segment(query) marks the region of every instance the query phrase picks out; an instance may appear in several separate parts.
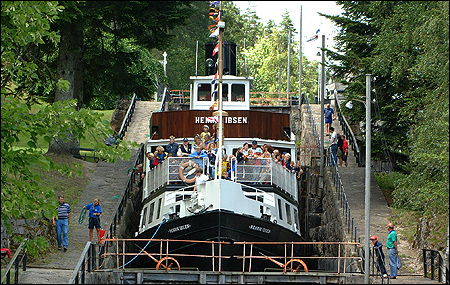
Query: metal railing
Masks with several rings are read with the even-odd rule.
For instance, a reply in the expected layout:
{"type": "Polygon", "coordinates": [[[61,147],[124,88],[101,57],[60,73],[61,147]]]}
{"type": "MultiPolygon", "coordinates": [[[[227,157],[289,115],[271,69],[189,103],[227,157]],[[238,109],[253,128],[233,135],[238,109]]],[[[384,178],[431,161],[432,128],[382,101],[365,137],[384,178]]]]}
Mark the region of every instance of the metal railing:
{"type": "MultiPolygon", "coordinates": [[[[331,166],[330,162],[331,160],[331,153],[329,149],[324,150],[325,160],[324,164],[330,166],[331,172],[331,177],[338,195],[338,199],[340,200],[340,206],[342,209],[342,214],[345,219],[345,223],[347,227],[347,233],[350,233],[350,240],[354,240],[352,241],[361,243],[361,240],[358,234],[356,225],[350,209],[346,193],[345,193],[343,184],[338,171],[337,164],[335,166],[331,166]]],[[[307,111],[310,115],[309,114],[310,119],[309,120],[310,126],[313,130],[313,134],[317,137],[317,142],[320,148],[321,144],[320,139],[318,133],[317,127],[315,123],[311,108],[310,108],[308,99],[302,94],[301,103],[305,102],[307,105],[307,111]]],[[[360,252],[360,256],[364,257],[364,252],[360,252]]],[[[358,150],[357,144],[355,144],[356,150],[358,150]]],[[[339,104],[337,101],[337,107],[339,104]]],[[[340,114],[339,110],[337,114],[340,114]]],[[[350,128],[348,128],[350,131],[351,132],[350,128]]],[[[341,119],[341,117],[338,118],[341,119]]]]}
{"type": "MultiPolygon", "coordinates": [[[[348,251],[346,247],[351,246],[361,247],[361,244],[350,242],[295,242],[291,241],[287,242],[250,242],[244,241],[236,242],[192,240],[152,239],[106,239],[105,241],[115,242],[116,252],[107,253],[103,254],[105,258],[110,256],[115,258],[117,269],[122,268],[123,270],[128,263],[127,258],[134,258],[137,256],[146,256],[154,261],[156,269],[165,269],[164,263],[169,262],[177,265],[171,268],[173,269],[189,266],[191,264],[181,264],[175,259],[185,257],[211,260],[211,270],[221,272],[222,268],[222,260],[233,258],[242,259],[242,272],[252,272],[252,265],[262,260],[270,260],[285,270],[289,269],[294,272],[293,268],[288,265],[293,265],[293,261],[297,261],[302,259],[327,260],[333,263],[336,273],[346,273],[348,267],[347,262],[352,260],[361,261],[360,256],[347,256],[348,251]],[[294,246],[336,246],[337,255],[331,256],[294,256],[294,246]],[[211,244],[211,253],[199,252],[195,254],[186,254],[174,249],[180,247],[175,244],[184,244],[182,243],[197,244],[211,244]],[[125,243],[134,243],[136,242],[144,242],[160,243],[157,247],[159,252],[151,252],[142,250],[139,252],[126,252],[127,247],[125,243]],[[256,251],[254,247],[267,246],[271,247],[280,246],[284,247],[284,256],[268,256],[256,251]],[[228,251],[224,249],[229,245],[234,247],[238,246],[242,247],[242,255],[228,255],[223,253],[228,251]]],[[[308,272],[308,268],[303,267],[303,272],[308,272]]]]}
{"type": "Polygon", "coordinates": [[[1,284],[11,284],[10,273],[11,275],[11,270],[14,264],[14,284],[18,284],[19,271],[19,267],[22,262],[22,270],[26,272],[26,267],[27,255],[26,251],[25,242],[24,242],[19,245],[14,255],[5,269],[3,274],[1,278],[1,284]],[[22,252],[23,251],[21,258],[19,258],[19,257],[22,252]]]}
{"type": "Polygon", "coordinates": [[[449,271],[448,264],[445,264],[442,255],[442,253],[436,250],[430,249],[423,249],[423,259],[424,277],[428,279],[428,272],[430,272],[430,279],[435,280],[436,275],[437,273],[437,278],[438,282],[445,282],[445,284],[449,284],[449,271]]]}
{"type": "Polygon", "coordinates": [[[349,144],[354,152],[355,158],[356,158],[356,162],[359,167],[365,166],[364,157],[361,157],[360,151],[356,140],[352,130],[349,125],[345,118],[342,114],[340,107],[339,101],[337,97],[335,97],[335,103],[336,113],[337,113],[342,130],[346,137],[349,144]]]}
{"type": "Polygon", "coordinates": [[[384,283],[386,279],[386,284],[390,284],[390,280],[387,274],[387,270],[385,260],[381,254],[380,252],[380,248],[374,248],[370,251],[371,261],[372,261],[371,274],[381,278],[381,284],[385,284],[384,283]],[[381,261],[381,264],[378,263],[378,255],[381,261]],[[386,276],[383,276],[383,272],[385,272],[386,276]],[[377,253],[378,250],[378,254],[377,253]]]}
{"type": "Polygon", "coordinates": [[[122,140],[127,130],[127,128],[130,122],[131,122],[131,118],[133,114],[135,108],[135,104],[137,100],[137,98],[136,94],[133,94],[132,100],[128,109],[125,117],[122,123],[118,136],[122,140]]]}

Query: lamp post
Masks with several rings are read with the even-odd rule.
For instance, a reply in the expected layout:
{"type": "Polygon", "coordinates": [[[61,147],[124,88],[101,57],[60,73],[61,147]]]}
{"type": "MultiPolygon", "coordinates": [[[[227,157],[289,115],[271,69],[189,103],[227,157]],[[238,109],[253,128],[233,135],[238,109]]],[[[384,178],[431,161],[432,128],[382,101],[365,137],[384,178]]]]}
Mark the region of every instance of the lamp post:
{"type": "Polygon", "coordinates": [[[324,167],[324,160],[325,162],[324,155],[324,100],[325,78],[325,72],[324,68],[325,60],[325,35],[322,35],[322,51],[321,56],[322,54],[321,63],[321,80],[320,93],[321,115],[321,126],[320,137],[321,135],[320,142],[321,142],[320,149],[320,174],[319,187],[323,189],[324,167]]]}
{"type": "MultiPolygon", "coordinates": [[[[364,246],[365,259],[364,274],[364,283],[369,285],[370,271],[369,260],[370,250],[370,243],[369,239],[370,235],[370,189],[371,185],[370,181],[371,165],[371,103],[371,83],[370,85],[371,78],[371,74],[366,74],[366,101],[355,99],[351,99],[353,100],[361,102],[365,105],[366,111],[366,150],[365,173],[365,223],[364,246]]],[[[350,109],[352,108],[352,104],[347,103],[346,107],[350,109]]]]}
{"type": "Polygon", "coordinates": [[[366,74],[366,138],[366,151],[365,174],[365,261],[365,274],[364,279],[366,284],[369,284],[369,272],[370,268],[369,265],[370,243],[369,239],[370,233],[370,178],[371,146],[371,107],[370,103],[371,97],[371,86],[370,82],[371,78],[371,74],[366,74]]]}

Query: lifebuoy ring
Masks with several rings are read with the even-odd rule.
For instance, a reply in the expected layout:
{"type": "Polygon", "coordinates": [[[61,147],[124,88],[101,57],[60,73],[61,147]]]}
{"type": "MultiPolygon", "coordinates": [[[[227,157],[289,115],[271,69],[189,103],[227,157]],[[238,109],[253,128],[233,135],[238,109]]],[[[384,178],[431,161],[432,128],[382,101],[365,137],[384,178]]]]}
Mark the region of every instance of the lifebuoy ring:
{"type": "Polygon", "coordinates": [[[182,164],[181,165],[179,168],[179,178],[184,182],[190,184],[195,182],[196,178],[196,176],[192,177],[194,178],[189,178],[189,179],[185,177],[184,172],[185,168],[186,168],[189,166],[195,169],[199,166],[191,160],[188,161],[182,164]]]}

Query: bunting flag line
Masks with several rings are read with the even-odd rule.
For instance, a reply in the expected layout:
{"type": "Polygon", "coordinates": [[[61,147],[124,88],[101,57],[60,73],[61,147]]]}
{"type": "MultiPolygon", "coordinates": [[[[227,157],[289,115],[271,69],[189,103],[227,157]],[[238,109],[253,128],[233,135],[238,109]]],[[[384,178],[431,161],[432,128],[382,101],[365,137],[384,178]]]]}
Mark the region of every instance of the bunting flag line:
{"type": "Polygon", "coordinates": [[[218,52],[219,52],[219,44],[217,44],[214,49],[212,53],[212,57],[213,56],[218,52]]]}

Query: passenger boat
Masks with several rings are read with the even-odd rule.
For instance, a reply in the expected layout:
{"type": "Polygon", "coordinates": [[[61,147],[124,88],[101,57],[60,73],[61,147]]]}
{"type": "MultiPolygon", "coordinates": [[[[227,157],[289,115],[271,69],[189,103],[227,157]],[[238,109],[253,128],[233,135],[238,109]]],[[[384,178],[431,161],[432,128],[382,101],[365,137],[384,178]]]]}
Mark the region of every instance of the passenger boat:
{"type": "MultiPolygon", "coordinates": [[[[146,175],[143,185],[142,198],[143,206],[140,216],[139,228],[136,234],[136,249],[148,253],[161,252],[160,243],[147,240],[166,239],[172,241],[167,249],[182,267],[191,267],[201,270],[217,270],[218,261],[198,257],[205,255],[230,256],[219,263],[221,271],[242,271],[242,260],[236,257],[244,255],[273,256],[286,256],[286,247],[276,244],[256,244],[251,249],[235,245],[239,242],[298,242],[303,241],[300,231],[299,220],[299,193],[296,175],[270,158],[253,158],[237,163],[236,158],[232,158],[231,178],[225,179],[215,174],[220,173],[220,164],[210,165],[207,158],[169,157],[151,170],[148,159],[144,159],[144,167],[146,175]],[[194,166],[202,168],[204,173],[214,178],[198,186],[195,194],[193,185],[182,182],[186,179],[191,182],[195,174],[194,166]],[[229,243],[212,249],[210,244],[200,241],[220,241],[229,243]]],[[[290,153],[292,158],[296,157],[295,137],[291,132],[289,112],[278,112],[251,108],[250,88],[253,79],[249,77],[237,77],[233,68],[232,52],[228,52],[228,58],[223,56],[227,48],[232,50],[235,45],[231,43],[222,44],[220,34],[218,44],[226,49],[223,53],[219,51],[219,73],[218,92],[214,92],[216,84],[211,84],[216,74],[214,69],[205,76],[190,76],[191,81],[189,109],[157,112],[153,113],[149,123],[149,131],[151,135],[145,145],[146,152],[154,152],[157,146],[165,146],[170,142],[169,137],[173,135],[180,146],[184,137],[193,145],[193,135],[201,133],[203,125],[217,128],[219,149],[216,162],[221,161],[223,154],[236,155],[236,150],[246,142],[250,144],[256,139],[258,146],[268,144],[282,152],[290,153]],[[229,74],[222,75],[223,65],[220,59],[225,58],[225,68],[229,69],[229,74]],[[217,99],[216,111],[210,111],[217,99]],[[217,94],[222,94],[222,98],[215,98],[217,94]]],[[[127,267],[154,267],[154,260],[142,253],[127,267]]],[[[252,271],[261,271],[278,266],[265,258],[255,260],[252,265],[252,271]]],[[[293,246],[291,255],[302,256],[304,249],[299,246],[293,246]]],[[[211,48],[207,49],[207,58],[212,57],[211,48]]]]}

